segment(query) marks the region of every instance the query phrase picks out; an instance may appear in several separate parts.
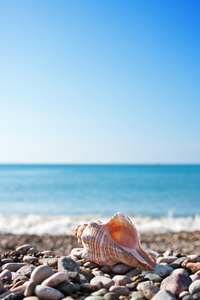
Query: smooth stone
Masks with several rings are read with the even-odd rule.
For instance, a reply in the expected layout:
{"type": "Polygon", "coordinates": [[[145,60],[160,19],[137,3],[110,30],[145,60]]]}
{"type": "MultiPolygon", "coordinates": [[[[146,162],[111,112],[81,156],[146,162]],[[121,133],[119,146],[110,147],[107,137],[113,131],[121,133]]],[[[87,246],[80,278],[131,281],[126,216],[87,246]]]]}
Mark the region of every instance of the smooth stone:
{"type": "Polygon", "coordinates": [[[189,258],[187,257],[182,257],[178,258],[172,263],[177,264],[179,265],[179,268],[183,262],[189,258]]]}
{"type": "Polygon", "coordinates": [[[200,292],[200,280],[196,280],[190,284],[189,288],[189,292],[192,294],[199,292],[200,292]]]}
{"type": "Polygon", "coordinates": [[[165,277],[169,275],[174,269],[166,265],[157,264],[154,270],[152,271],[142,271],[142,274],[145,275],[149,273],[153,273],[159,275],[161,277],[165,277]]]}
{"type": "Polygon", "coordinates": [[[131,277],[134,277],[140,275],[142,272],[142,270],[140,269],[135,268],[137,269],[133,269],[123,275],[133,278],[131,277]]]}
{"type": "Polygon", "coordinates": [[[112,279],[112,281],[113,279],[116,285],[120,285],[125,286],[127,284],[132,282],[131,278],[127,276],[123,275],[115,275],[112,279]]]}
{"type": "Polygon", "coordinates": [[[24,297],[23,293],[19,292],[11,292],[11,293],[4,297],[3,300],[20,300],[24,299],[24,297]]]}
{"type": "Polygon", "coordinates": [[[48,266],[47,266],[41,265],[43,266],[39,266],[35,268],[31,274],[31,277],[30,277],[32,281],[36,282],[37,284],[41,284],[45,279],[53,275],[54,273],[50,267],[48,266]]]}
{"type": "Polygon", "coordinates": [[[101,271],[105,273],[110,273],[111,267],[109,266],[103,266],[102,268],[101,266],[101,271]]]}
{"type": "Polygon", "coordinates": [[[189,287],[192,281],[190,277],[184,274],[175,274],[170,276],[169,276],[165,278],[162,282],[160,287],[161,289],[169,291],[176,295],[180,294],[183,291],[187,290],[189,287]]]}
{"type": "Polygon", "coordinates": [[[104,298],[100,296],[89,296],[84,299],[86,300],[103,300],[104,298]]]}
{"type": "Polygon", "coordinates": [[[59,273],[56,273],[44,280],[41,285],[44,285],[54,287],[64,281],[69,281],[69,277],[68,277],[67,273],[57,272],[59,273]]]}
{"type": "Polygon", "coordinates": [[[112,268],[112,272],[115,274],[119,275],[123,275],[128,272],[132,269],[132,267],[123,263],[121,263],[114,265],[112,268]]]}
{"type": "Polygon", "coordinates": [[[200,298],[200,292],[193,294],[193,300],[199,300],[200,298]]]}
{"type": "Polygon", "coordinates": [[[26,297],[30,296],[34,296],[34,292],[36,285],[37,284],[33,281],[28,281],[26,285],[25,291],[24,292],[24,296],[26,297]]]}
{"type": "Polygon", "coordinates": [[[170,292],[165,290],[161,290],[151,299],[154,300],[174,300],[178,299],[170,292]]]}
{"type": "Polygon", "coordinates": [[[104,294],[105,295],[107,292],[108,294],[108,289],[102,288],[90,294],[93,296],[103,296],[105,300],[104,294]]]}
{"type": "Polygon", "coordinates": [[[6,259],[2,259],[1,262],[2,266],[3,265],[7,263],[12,263],[15,261],[12,259],[4,258],[6,259]]]}
{"type": "Polygon", "coordinates": [[[110,287],[109,290],[111,292],[118,294],[120,296],[128,296],[130,292],[128,288],[126,286],[122,286],[114,285],[110,287]]]}
{"type": "Polygon", "coordinates": [[[153,285],[150,281],[145,281],[147,282],[142,282],[137,285],[137,290],[143,293],[144,296],[148,299],[154,298],[152,297],[160,290],[157,286],[153,285]]]}
{"type": "Polygon", "coordinates": [[[66,257],[62,257],[58,259],[58,271],[61,272],[69,272],[67,271],[74,272],[78,272],[79,274],[80,270],[79,266],[76,262],[70,258],[66,257]]]}
{"type": "MultiPolygon", "coordinates": [[[[187,295],[182,298],[182,300],[194,300],[194,299],[193,295],[189,294],[191,295],[187,295]]],[[[196,298],[199,300],[200,298],[196,298]]]]}
{"type": "Polygon", "coordinates": [[[192,295],[187,291],[182,291],[179,295],[179,297],[180,299],[184,297],[190,295],[188,296],[192,295]]]}
{"type": "Polygon", "coordinates": [[[28,244],[24,245],[23,245],[16,248],[16,251],[21,254],[23,255],[26,254],[29,249],[33,247],[32,246],[28,244]]]}
{"type": "Polygon", "coordinates": [[[33,254],[33,255],[38,253],[39,252],[37,248],[33,247],[29,248],[31,249],[28,249],[26,254],[33,254]]]}
{"type": "Polygon", "coordinates": [[[10,271],[6,269],[4,270],[0,273],[0,281],[5,282],[10,282],[12,278],[12,274],[11,271],[10,271]]]}
{"type": "Polygon", "coordinates": [[[2,282],[0,282],[0,294],[3,292],[4,288],[4,286],[2,282]]]}
{"type": "Polygon", "coordinates": [[[60,300],[64,298],[65,297],[63,293],[62,293],[58,290],[48,286],[37,285],[35,289],[35,293],[37,297],[38,296],[40,300],[60,300]]]}
{"type": "Polygon", "coordinates": [[[164,263],[168,263],[166,264],[172,263],[177,260],[177,257],[173,256],[167,256],[163,257],[158,257],[157,260],[158,265],[159,264],[164,263]]]}
{"type": "Polygon", "coordinates": [[[192,281],[199,280],[200,280],[200,276],[196,274],[192,274],[191,276],[190,274],[190,277],[192,281]]]}
{"type": "Polygon", "coordinates": [[[146,278],[155,283],[156,282],[160,283],[162,280],[162,278],[158,275],[153,273],[149,273],[147,274],[146,274],[144,278],[146,278]]]}
{"type": "Polygon", "coordinates": [[[36,267],[37,266],[31,265],[26,265],[22,267],[18,270],[17,269],[17,274],[23,275],[29,277],[30,277],[33,271],[36,267]]]}
{"type": "Polygon", "coordinates": [[[106,300],[119,300],[119,295],[117,293],[111,292],[109,292],[105,294],[103,298],[106,300]]]}
{"type": "Polygon", "coordinates": [[[57,289],[61,292],[66,296],[70,296],[71,295],[75,292],[75,288],[74,284],[73,284],[69,282],[65,281],[56,286],[56,290],[57,289]]]}
{"type": "Polygon", "coordinates": [[[112,285],[116,285],[115,284],[114,280],[113,280],[110,278],[102,276],[99,276],[92,278],[90,282],[90,284],[95,286],[100,283],[104,286],[102,287],[109,289],[112,285]]]}
{"type": "Polygon", "coordinates": [[[137,283],[135,282],[130,283],[126,284],[126,287],[131,291],[135,291],[137,286],[137,283]]]}
{"type": "Polygon", "coordinates": [[[90,268],[91,269],[98,268],[99,270],[100,265],[95,262],[91,261],[87,261],[89,262],[86,262],[82,265],[86,268],[90,268]]]}
{"type": "MultiPolygon", "coordinates": [[[[171,250],[166,250],[163,254],[164,257],[173,256],[173,251],[171,250]]],[[[176,256],[176,258],[177,258],[177,257],[176,256]]]]}
{"type": "Polygon", "coordinates": [[[23,259],[23,261],[28,263],[33,264],[38,262],[38,258],[33,256],[24,256],[23,259]]]}
{"type": "Polygon", "coordinates": [[[141,292],[137,291],[136,291],[132,293],[131,296],[131,300],[146,300],[146,296],[145,298],[144,296],[141,292]]]}
{"type": "Polygon", "coordinates": [[[89,283],[90,281],[94,276],[92,273],[91,269],[87,268],[87,269],[83,267],[80,267],[80,274],[83,274],[89,283]]]}
{"type": "Polygon", "coordinates": [[[86,277],[81,273],[79,273],[79,279],[80,283],[88,283],[88,281],[86,277]]]}
{"type": "Polygon", "coordinates": [[[189,276],[189,272],[185,269],[181,268],[178,268],[174,270],[170,275],[181,274],[186,274],[184,275],[189,276]]]}
{"type": "Polygon", "coordinates": [[[25,263],[7,263],[2,266],[2,270],[5,270],[6,269],[12,272],[16,272],[18,270],[22,267],[26,265],[25,263]]]}

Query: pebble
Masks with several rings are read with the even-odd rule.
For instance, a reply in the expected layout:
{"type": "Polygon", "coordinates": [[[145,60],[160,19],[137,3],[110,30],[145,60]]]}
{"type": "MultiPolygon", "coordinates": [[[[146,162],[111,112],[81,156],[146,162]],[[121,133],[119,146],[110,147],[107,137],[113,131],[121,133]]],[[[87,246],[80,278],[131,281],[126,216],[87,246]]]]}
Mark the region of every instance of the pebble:
{"type": "Polygon", "coordinates": [[[3,282],[10,282],[12,277],[12,275],[11,271],[10,271],[6,269],[4,270],[0,273],[0,281],[3,282]]]}
{"type": "Polygon", "coordinates": [[[58,259],[58,271],[61,272],[71,271],[72,272],[80,272],[80,270],[79,266],[75,261],[70,258],[66,257],[62,257],[58,259]]]}
{"type": "Polygon", "coordinates": [[[28,249],[26,253],[27,254],[33,254],[33,255],[38,253],[39,251],[34,247],[32,247],[28,249]]]}
{"type": "Polygon", "coordinates": [[[102,276],[98,276],[93,278],[92,278],[90,282],[90,284],[95,286],[99,284],[100,283],[102,284],[104,288],[109,289],[112,285],[116,285],[115,284],[114,280],[113,280],[110,278],[102,276]]]}
{"type": "Polygon", "coordinates": [[[69,277],[68,277],[67,273],[57,272],[59,273],[54,274],[46,279],[42,282],[42,285],[54,287],[58,285],[62,282],[65,281],[69,281],[69,277]]]}
{"type": "Polygon", "coordinates": [[[23,259],[23,261],[28,263],[33,264],[38,262],[38,258],[33,256],[24,256],[23,259]]]}
{"type": "Polygon", "coordinates": [[[48,265],[53,268],[57,268],[58,258],[41,258],[38,260],[39,264],[44,265],[48,265]]]}
{"type": "Polygon", "coordinates": [[[191,276],[190,274],[190,277],[192,281],[199,280],[200,280],[200,276],[196,274],[192,274],[191,276]]]}
{"type": "Polygon", "coordinates": [[[36,282],[38,284],[42,283],[44,280],[54,274],[54,273],[51,268],[52,267],[46,266],[39,266],[35,268],[31,274],[31,277],[30,277],[32,281],[36,282]]]}
{"type": "Polygon", "coordinates": [[[148,299],[154,298],[153,297],[159,290],[159,288],[151,283],[150,281],[145,281],[147,282],[142,282],[137,285],[137,290],[142,292],[144,296],[148,299]]]}
{"type": "Polygon", "coordinates": [[[173,256],[167,256],[163,257],[158,257],[157,260],[158,265],[159,264],[164,263],[168,263],[166,264],[172,263],[177,260],[177,257],[173,256]]]}
{"type": "Polygon", "coordinates": [[[192,294],[199,292],[200,292],[200,280],[196,280],[190,284],[189,288],[189,292],[192,294]]]}
{"type": "Polygon", "coordinates": [[[3,292],[4,288],[4,286],[2,282],[0,282],[0,294],[3,292]]]}
{"type": "Polygon", "coordinates": [[[102,288],[100,289],[99,290],[92,293],[90,294],[93,296],[104,296],[107,292],[108,294],[108,289],[102,288]]]}
{"type": "Polygon", "coordinates": [[[181,268],[178,268],[174,270],[171,274],[171,275],[180,274],[186,274],[184,275],[189,276],[189,272],[185,269],[181,268]]]}
{"type": "Polygon", "coordinates": [[[89,296],[84,299],[86,300],[104,300],[104,298],[100,296],[89,296]]]}
{"type": "Polygon", "coordinates": [[[82,258],[83,250],[85,249],[81,248],[73,248],[71,252],[71,255],[76,257],[77,259],[81,259],[82,258]]]}
{"type": "Polygon", "coordinates": [[[41,300],[36,296],[27,296],[29,297],[25,297],[24,300],[41,300]]]}
{"type": "Polygon", "coordinates": [[[103,298],[106,300],[119,300],[119,295],[117,293],[111,292],[109,292],[105,294],[103,298]]]}
{"type": "Polygon", "coordinates": [[[170,292],[165,290],[161,290],[151,299],[154,300],[174,300],[178,299],[170,292]]]}
{"type": "Polygon", "coordinates": [[[131,299],[134,300],[146,300],[146,296],[145,298],[144,296],[141,292],[137,291],[138,292],[133,292],[131,296],[131,299]]]}
{"type": "Polygon", "coordinates": [[[112,267],[112,271],[114,274],[123,275],[128,272],[132,269],[132,267],[123,263],[118,263],[120,264],[117,264],[112,267]]]}
{"type": "Polygon", "coordinates": [[[26,284],[26,289],[25,287],[24,295],[25,297],[32,296],[34,295],[34,291],[36,286],[36,283],[33,281],[28,281],[26,284]]]}
{"type": "Polygon", "coordinates": [[[35,293],[37,297],[41,300],[60,300],[64,298],[65,297],[63,293],[62,293],[58,290],[48,286],[37,285],[35,289],[35,293]]]}
{"type": "Polygon", "coordinates": [[[144,278],[146,278],[151,281],[155,283],[155,282],[159,283],[163,280],[162,279],[159,275],[153,273],[150,273],[146,274],[144,278]]]}
{"type": "Polygon", "coordinates": [[[166,265],[157,264],[154,270],[152,271],[142,271],[142,274],[145,275],[149,273],[153,273],[159,275],[161,277],[165,277],[169,275],[174,269],[166,265]]]}
{"type": "Polygon", "coordinates": [[[25,263],[7,263],[2,266],[2,270],[5,270],[6,269],[12,272],[15,272],[22,267],[26,265],[25,263]]]}
{"type": "Polygon", "coordinates": [[[123,286],[114,285],[110,287],[109,290],[111,292],[118,294],[119,296],[123,295],[121,296],[128,296],[129,294],[129,289],[127,287],[123,286]]]}
{"type": "Polygon", "coordinates": [[[141,271],[143,270],[139,269],[135,268],[137,269],[133,269],[123,275],[130,277],[134,277],[141,274],[143,272],[141,271]]]}
{"type": "Polygon", "coordinates": [[[23,255],[26,254],[29,249],[33,247],[32,246],[28,244],[24,245],[23,245],[16,248],[16,250],[18,253],[23,255]]]}
{"type": "Polygon", "coordinates": [[[26,265],[17,270],[17,272],[15,273],[29,277],[31,276],[31,274],[36,267],[37,266],[30,264],[32,265],[26,265]]]}
{"type": "Polygon", "coordinates": [[[111,279],[114,280],[115,284],[117,285],[121,285],[125,286],[127,284],[132,282],[131,278],[127,276],[123,275],[116,275],[111,279]]]}
{"type": "Polygon", "coordinates": [[[169,276],[164,279],[161,284],[161,289],[169,291],[176,295],[180,294],[183,291],[187,290],[190,285],[192,281],[190,277],[184,274],[176,274],[169,276]]]}
{"type": "Polygon", "coordinates": [[[24,297],[23,293],[19,292],[13,292],[9,294],[2,299],[4,300],[22,300],[24,297]]]}
{"type": "Polygon", "coordinates": [[[57,289],[63,293],[64,295],[69,296],[73,294],[76,290],[76,289],[75,285],[69,282],[65,281],[56,286],[56,290],[57,289]]]}
{"type": "Polygon", "coordinates": [[[192,295],[187,291],[182,291],[179,295],[179,297],[180,299],[184,297],[190,295],[188,296],[192,295]]]}

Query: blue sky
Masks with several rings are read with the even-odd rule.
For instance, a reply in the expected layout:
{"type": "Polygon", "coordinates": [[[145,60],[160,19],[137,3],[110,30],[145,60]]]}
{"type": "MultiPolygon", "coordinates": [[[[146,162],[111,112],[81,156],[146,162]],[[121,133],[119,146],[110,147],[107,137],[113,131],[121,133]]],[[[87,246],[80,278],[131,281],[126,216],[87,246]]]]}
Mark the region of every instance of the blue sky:
{"type": "Polygon", "coordinates": [[[171,0],[145,1],[71,0],[48,1],[44,0],[9,0],[0,2],[0,163],[200,163],[200,17],[200,1],[177,1],[171,0]]]}

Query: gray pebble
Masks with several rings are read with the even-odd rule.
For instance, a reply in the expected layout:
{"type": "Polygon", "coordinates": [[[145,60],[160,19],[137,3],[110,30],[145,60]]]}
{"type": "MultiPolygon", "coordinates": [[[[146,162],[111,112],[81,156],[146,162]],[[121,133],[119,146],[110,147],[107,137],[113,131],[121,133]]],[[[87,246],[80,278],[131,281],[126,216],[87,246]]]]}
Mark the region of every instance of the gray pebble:
{"type": "Polygon", "coordinates": [[[30,277],[32,281],[36,282],[38,284],[42,283],[45,279],[53,275],[54,273],[50,267],[48,266],[39,266],[35,268],[31,274],[31,277],[30,277]]]}
{"type": "Polygon", "coordinates": [[[108,289],[102,288],[90,294],[93,296],[104,296],[107,292],[108,294],[108,289]]]}
{"type": "Polygon", "coordinates": [[[112,268],[112,272],[115,274],[119,275],[123,275],[131,270],[133,268],[129,265],[127,265],[123,263],[121,263],[114,265],[112,268]]]}
{"type": "Polygon", "coordinates": [[[151,283],[150,281],[145,281],[147,282],[142,282],[138,284],[137,289],[139,291],[141,291],[146,298],[149,299],[153,298],[153,297],[159,290],[159,288],[151,283]]]}
{"type": "Polygon", "coordinates": [[[189,292],[192,294],[199,292],[200,292],[200,280],[196,280],[190,284],[189,288],[189,292]]]}
{"type": "Polygon", "coordinates": [[[39,285],[37,285],[35,289],[35,293],[37,297],[38,296],[40,300],[60,300],[64,298],[65,297],[63,293],[62,293],[58,290],[51,287],[39,285]]]}
{"type": "Polygon", "coordinates": [[[173,256],[168,256],[164,257],[158,257],[157,260],[158,265],[159,264],[164,263],[168,263],[166,264],[172,263],[177,260],[177,257],[173,256]]]}
{"type": "Polygon", "coordinates": [[[178,299],[170,292],[165,290],[161,290],[151,299],[154,300],[174,300],[178,299]]]}
{"type": "Polygon", "coordinates": [[[84,249],[82,248],[73,248],[71,252],[71,255],[77,257],[77,259],[81,259],[82,258],[82,254],[84,249]]]}
{"type": "Polygon", "coordinates": [[[33,256],[27,256],[29,255],[23,257],[23,261],[28,263],[33,264],[38,262],[38,258],[33,256]]]}
{"type": "Polygon", "coordinates": [[[0,282],[0,294],[3,292],[4,288],[4,286],[2,282],[0,282]]]}
{"type": "Polygon", "coordinates": [[[137,283],[135,282],[130,283],[126,284],[126,287],[131,291],[135,291],[137,286],[137,283]]]}
{"type": "Polygon", "coordinates": [[[22,300],[24,297],[23,293],[19,292],[11,292],[11,293],[4,297],[3,300],[22,300]]]}
{"type": "Polygon", "coordinates": [[[117,293],[111,292],[109,292],[105,294],[104,297],[105,300],[119,300],[119,295],[117,293]]]}
{"type": "Polygon", "coordinates": [[[90,282],[92,286],[93,284],[94,286],[98,285],[100,282],[103,286],[103,287],[108,289],[113,285],[116,283],[110,278],[102,276],[98,276],[93,278],[92,278],[90,282]]]}
{"type": "Polygon", "coordinates": [[[173,271],[171,274],[171,275],[178,274],[186,274],[184,275],[189,276],[189,272],[185,269],[181,268],[178,268],[174,270],[173,271]]]}
{"type": "Polygon", "coordinates": [[[158,275],[153,273],[149,273],[147,274],[146,274],[144,278],[146,278],[155,283],[156,282],[160,283],[162,280],[162,278],[158,275]]]}
{"type": "Polygon", "coordinates": [[[62,292],[65,296],[69,296],[73,294],[76,290],[76,286],[73,284],[69,282],[65,281],[56,286],[56,290],[57,289],[62,292]]]}
{"type": "Polygon", "coordinates": [[[53,268],[57,268],[58,258],[41,258],[38,260],[39,264],[44,265],[48,265],[53,268]]]}
{"type": "MultiPolygon", "coordinates": [[[[170,291],[171,292],[175,295],[179,295],[182,291],[188,290],[188,288],[192,282],[190,277],[184,274],[176,274],[169,276],[164,279],[161,284],[160,288],[164,290],[170,291]]],[[[196,283],[198,281],[197,279],[196,283]]]]}
{"type": "Polygon", "coordinates": [[[23,245],[16,248],[16,251],[21,254],[23,255],[26,254],[29,249],[33,247],[32,246],[28,244],[24,245],[23,245]]]}
{"type": "Polygon", "coordinates": [[[34,248],[36,247],[31,247],[31,248],[27,250],[26,254],[33,254],[33,255],[38,253],[39,252],[38,249],[34,248]]]}
{"type": "Polygon", "coordinates": [[[200,292],[193,294],[193,300],[199,300],[200,298],[200,292]]]}
{"type": "Polygon", "coordinates": [[[174,269],[166,265],[157,264],[154,270],[152,271],[142,271],[142,274],[145,275],[149,273],[154,273],[160,276],[161,277],[165,277],[169,275],[173,270],[174,269]]]}
{"type": "Polygon", "coordinates": [[[79,274],[80,270],[79,265],[73,260],[70,258],[66,257],[62,257],[58,259],[58,271],[60,272],[64,272],[68,271],[73,272],[78,272],[79,274]]]}
{"type": "Polygon", "coordinates": [[[22,275],[18,275],[18,277],[17,275],[13,281],[13,284],[15,284],[20,281],[23,280],[27,281],[30,279],[26,276],[22,275]]]}
{"type": "Polygon", "coordinates": [[[139,269],[135,268],[137,269],[132,269],[128,272],[123,275],[130,277],[134,277],[141,274],[143,272],[141,271],[143,270],[139,269]]]}
{"type": "Polygon", "coordinates": [[[122,286],[114,285],[110,287],[109,290],[111,292],[113,292],[119,295],[120,296],[128,296],[129,294],[129,290],[126,286],[122,286]]]}
{"type": "Polygon", "coordinates": [[[36,267],[37,266],[31,265],[26,265],[22,267],[18,270],[17,271],[16,273],[22,275],[29,277],[31,276],[31,274],[36,267]]]}
{"type": "Polygon", "coordinates": [[[6,269],[12,272],[15,272],[22,267],[26,265],[25,263],[7,263],[2,266],[2,270],[5,270],[6,269]]]}
{"type": "Polygon", "coordinates": [[[140,292],[136,291],[137,292],[133,292],[131,295],[131,300],[146,300],[146,296],[145,298],[144,295],[140,292]]]}

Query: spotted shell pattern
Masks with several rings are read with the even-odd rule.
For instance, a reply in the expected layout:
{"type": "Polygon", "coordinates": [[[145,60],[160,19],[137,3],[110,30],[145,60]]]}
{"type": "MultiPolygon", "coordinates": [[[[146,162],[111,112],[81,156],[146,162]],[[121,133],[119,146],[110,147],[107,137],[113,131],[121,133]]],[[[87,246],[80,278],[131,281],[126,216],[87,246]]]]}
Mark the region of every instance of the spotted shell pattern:
{"type": "Polygon", "coordinates": [[[137,230],[131,221],[128,217],[121,213],[116,213],[111,219],[110,221],[104,224],[100,221],[93,222],[92,221],[87,224],[79,225],[72,228],[75,235],[78,239],[79,244],[81,244],[84,248],[82,258],[88,260],[95,261],[101,265],[105,265],[112,266],[116,264],[121,262],[141,269],[148,270],[153,270],[156,264],[154,258],[142,248],[137,230]]]}

